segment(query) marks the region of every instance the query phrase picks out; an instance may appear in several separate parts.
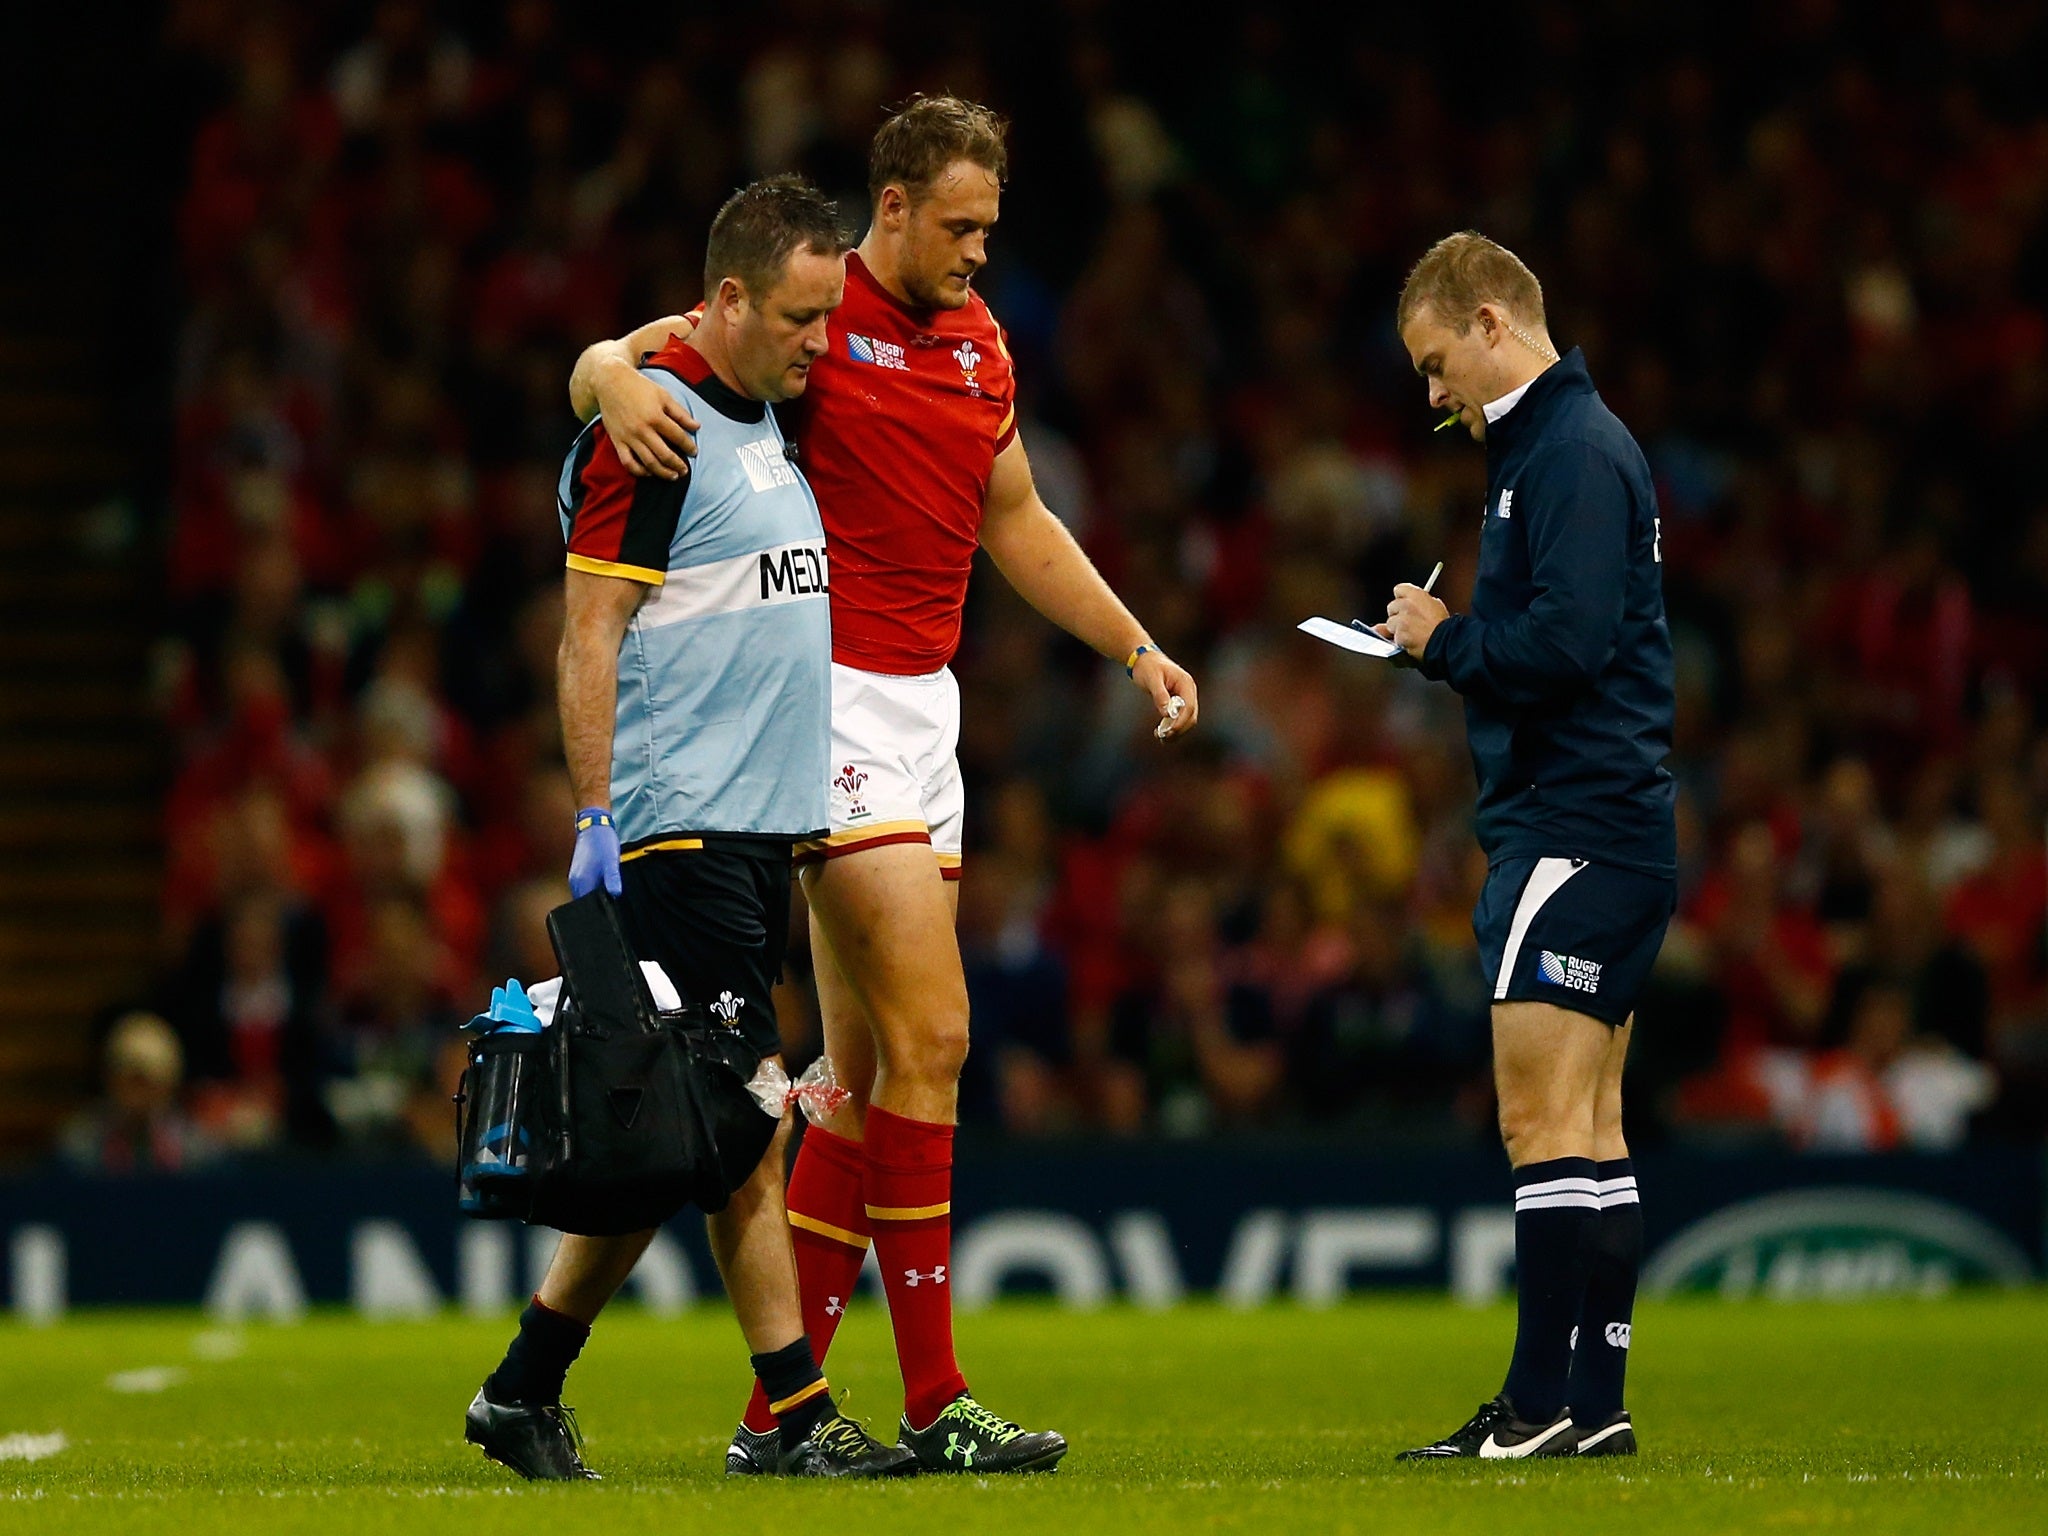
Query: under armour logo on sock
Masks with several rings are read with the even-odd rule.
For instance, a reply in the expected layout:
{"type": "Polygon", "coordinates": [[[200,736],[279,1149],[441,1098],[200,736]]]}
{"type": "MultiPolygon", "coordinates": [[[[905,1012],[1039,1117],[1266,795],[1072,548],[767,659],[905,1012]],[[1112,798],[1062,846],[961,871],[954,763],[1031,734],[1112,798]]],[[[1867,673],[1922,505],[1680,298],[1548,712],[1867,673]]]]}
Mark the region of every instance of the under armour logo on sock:
{"type": "Polygon", "coordinates": [[[946,1265],[938,1265],[928,1274],[924,1274],[914,1269],[904,1271],[906,1285],[913,1288],[924,1282],[942,1285],[946,1283],[946,1265]]]}
{"type": "Polygon", "coordinates": [[[1631,1346],[1631,1323],[1609,1323],[1605,1329],[1605,1339],[1610,1346],[1625,1350],[1631,1346]]]}
{"type": "Polygon", "coordinates": [[[1570,1348],[1576,1350],[1580,1334],[1580,1330],[1576,1325],[1571,1329],[1570,1340],[1570,1348]]]}
{"type": "Polygon", "coordinates": [[[842,1298],[835,1296],[829,1296],[826,1311],[829,1316],[839,1316],[846,1310],[842,1298]]]}

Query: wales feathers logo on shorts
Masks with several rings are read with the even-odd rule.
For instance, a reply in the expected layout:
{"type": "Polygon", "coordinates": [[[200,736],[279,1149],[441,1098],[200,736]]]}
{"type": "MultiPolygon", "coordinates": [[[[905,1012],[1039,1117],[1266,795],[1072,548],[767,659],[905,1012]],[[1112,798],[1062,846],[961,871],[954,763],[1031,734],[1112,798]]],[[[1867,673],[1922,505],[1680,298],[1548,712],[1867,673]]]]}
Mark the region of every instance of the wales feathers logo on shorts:
{"type": "Polygon", "coordinates": [[[745,1005],[745,999],[736,996],[729,991],[722,991],[717,999],[709,1003],[709,1011],[729,1028],[737,1028],[736,1021],[739,1012],[745,1005]]]}
{"type": "Polygon", "coordinates": [[[1540,952],[1537,969],[1539,979],[1550,984],[1588,993],[1597,992],[1602,968],[1599,964],[1545,950],[1540,952]]]}
{"type": "Polygon", "coordinates": [[[849,801],[848,820],[865,818],[871,814],[861,801],[860,792],[869,777],[855,765],[847,764],[832,781],[833,786],[843,793],[849,801]]]}
{"type": "Polygon", "coordinates": [[[847,338],[848,354],[851,360],[894,370],[907,371],[908,365],[905,349],[899,344],[848,332],[847,338]]]}

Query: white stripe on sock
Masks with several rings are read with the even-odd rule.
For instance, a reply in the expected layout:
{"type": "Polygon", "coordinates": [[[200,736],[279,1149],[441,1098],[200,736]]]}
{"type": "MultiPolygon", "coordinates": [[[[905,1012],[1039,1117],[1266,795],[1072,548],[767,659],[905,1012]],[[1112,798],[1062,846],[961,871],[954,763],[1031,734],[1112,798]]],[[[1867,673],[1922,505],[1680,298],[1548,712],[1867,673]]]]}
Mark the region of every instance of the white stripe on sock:
{"type": "Polygon", "coordinates": [[[1562,1192],[1530,1197],[1518,1196],[1515,1203],[1515,1211],[1573,1207],[1597,1210],[1602,1207],[1599,1197],[1589,1192],[1562,1192]]]}
{"type": "Polygon", "coordinates": [[[1516,1187],[1517,1199],[1525,1195],[1545,1194],[1569,1191],[1596,1194],[1601,1193],[1601,1186],[1598,1181],[1589,1177],[1564,1177],[1516,1187]]]}

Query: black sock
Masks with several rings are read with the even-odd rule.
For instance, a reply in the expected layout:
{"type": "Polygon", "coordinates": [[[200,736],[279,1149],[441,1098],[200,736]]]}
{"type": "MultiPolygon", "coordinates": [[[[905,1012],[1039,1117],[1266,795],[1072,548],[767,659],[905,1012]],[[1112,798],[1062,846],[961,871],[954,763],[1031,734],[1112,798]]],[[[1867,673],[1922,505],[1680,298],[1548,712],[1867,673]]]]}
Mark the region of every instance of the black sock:
{"type": "Polygon", "coordinates": [[[1564,1406],[1572,1357],[1571,1332],[1579,1317],[1589,1260],[1584,1239],[1587,1226],[1598,1217],[1598,1199],[1593,1160],[1585,1158],[1559,1158],[1515,1169],[1518,1320],[1514,1352],[1504,1388],[1521,1420],[1543,1423],[1553,1420],[1564,1406]]]}
{"type": "Polygon", "coordinates": [[[804,1440],[815,1426],[834,1411],[826,1379],[813,1354],[807,1334],[778,1351],[751,1356],[751,1364],[778,1420],[781,1444],[785,1450],[804,1440]]]}
{"type": "Polygon", "coordinates": [[[520,1328],[500,1365],[483,1386],[487,1400],[502,1405],[543,1405],[559,1403],[566,1374],[589,1336],[591,1326],[545,1306],[536,1295],[520,1316],[520,1328]]]}
{"type": "Polygon", "coordinates": [[[1622,1411],[1635,1295],[1643,1248],[1642,1212],[1631,1160],[1624,1158],[1596,1164],[1601,1209],[1588,1231],[1591,1264],[1574,1347],[1567,1399],[1576,1425],[1596,1426],[1622,1411]]]}

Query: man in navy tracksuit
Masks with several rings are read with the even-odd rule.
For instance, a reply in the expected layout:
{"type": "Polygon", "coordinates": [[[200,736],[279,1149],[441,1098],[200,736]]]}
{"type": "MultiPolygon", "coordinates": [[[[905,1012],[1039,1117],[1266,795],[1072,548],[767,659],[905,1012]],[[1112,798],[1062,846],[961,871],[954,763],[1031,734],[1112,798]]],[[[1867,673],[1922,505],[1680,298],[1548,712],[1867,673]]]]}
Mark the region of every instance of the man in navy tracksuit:
{"type": "Polygon", "coordinates": [[[1514,1169],[1519,1310],[1516,1346],[1504,1387],[1461,1430],[1404,1458],[1635,1454],[1637,1441],[1621,1396],[1643,1233],[1636,1184],[1622,1132],[1621,1081],[1636,1001],[1661,944],[1675,901],[1674,781],[1666,768],[1674,714],[1673,660],[1662,600],[1659,525],[1652,476],[1637,443],[1595,392],[1579,351],[1560,358],[1546,331],[1540,285],[1514,254],[1470,231],[1442,240],[1418,262],[1400,298],[1398,328],[1431,401],[1487,446],[1489,485],[1471,613],[1455,615],[1422,588],[1399,585],[1382,629],[1424,672],[1462,694],[1479,788],[1477,831],[1490,868],[1473,920],[1494,991],[1493,1035],[1501,1130],[1514,1169]]]}

